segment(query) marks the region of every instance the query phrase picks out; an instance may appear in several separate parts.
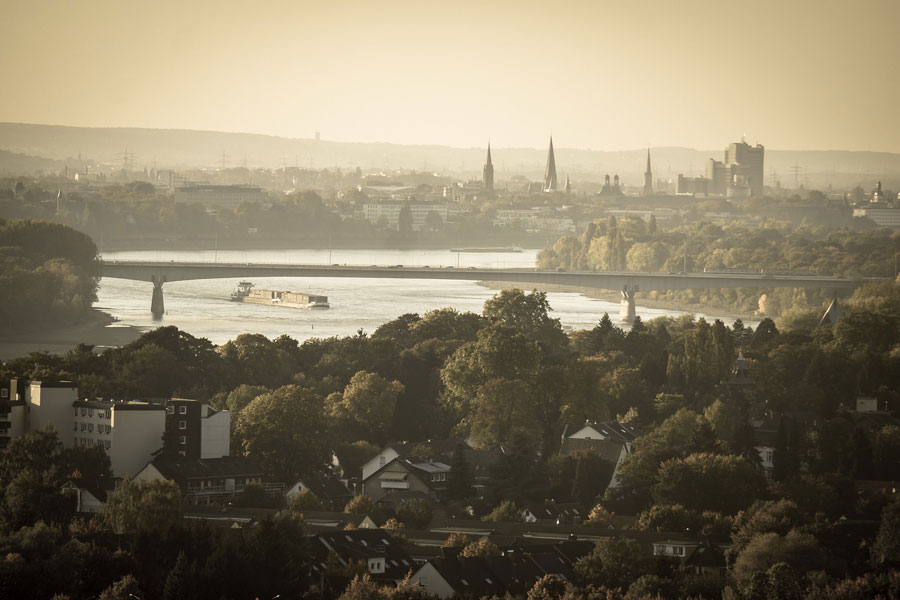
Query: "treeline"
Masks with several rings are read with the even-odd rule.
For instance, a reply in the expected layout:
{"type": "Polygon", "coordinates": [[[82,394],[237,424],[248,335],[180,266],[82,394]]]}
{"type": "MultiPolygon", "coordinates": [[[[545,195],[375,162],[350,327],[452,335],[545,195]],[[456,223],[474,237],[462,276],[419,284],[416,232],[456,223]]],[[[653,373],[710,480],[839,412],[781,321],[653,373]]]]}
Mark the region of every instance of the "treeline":
{"type": "MultiPolygon", "coordinates": [[[[618,219],[614,216],[590,223],[583,235],[567,235],[539,253],[537,261],[539,268],[604,271],[673,272],[701,272],[705,269],[754,269],[805,271],[821,276],[868,277],[892,277],[896,275],[895,255],[900,245],[900,234],[884,228],[866,229],[832,228],[803,225],[792,229],[788,222],[766,221],[760,228],[752,229],[739,224],[722,225],[700,221],[665,230],[657,228],[654,218],[647,222],[637,217],[627,216],[618,219]]],[[[774,317],[791,308],[806,308],[820,303],[828,292],[809,290],[737,288],[716,290],[681,290],[652,293],[653,297],[687,302],[708,304],[746,311],[759,310],[774,317]],[[766,306],[760,305],[759,298],[764,293],[769,300],[766,306]]]]}
{"type": "Polygon", "coordinates": [[[44,328],[65,323],[69,324],[85,316],[95,300],[100,270],[95,261],[97,248],[89,237],[68,227],[43,221],[21,220],[6,221],[0,218],[0,330],[9,331],[44,328]]]}
{"type": "MultiPolygon", "coordinates": [[[[483,500],[472,497],[471,487],[452,482],[454,494],[445,499],[450,512],[462,515],[467,508],[489,520],[520,519],[516,506],[549,498],[580,501],[592,507],[589,523],[606,527],[614,513],[637,514],[639,530],[698,531],[731,537],[726,574],[701,580],[687,579],[664,561],[646,561],[627,540],[604,541],[578,568],[578,586],[535,597],[589,598],[592,590],[622,589],[617,598],[660,594],[664,598],[713,597],[729,587],[731,597],[749,600],[784,598],[867,598],[897,589],[888,573],[900,564],[900,505],[885,493],[858,494],[852,481],[868,478],[900,479],[900,427],[891,424],[865,429],[844,410],[862,393],[895,409],[900,383],[900,282],[865,285],[846,303],[845,314],[834,326],[810,327],[799,318],[781,328],[766,319],[756,329],[683,317],[639,321],[626,333],[604,316],[594,329],[566,335],[542,294],[507,289],[487,302],[481,315],[445,310],[403,316],[366,335],[305,341],[245,334],[220,347],[170,327],[149,332],[131,345],[96,356],[85,345],[63,356],[35,354],[5,363],[0,377],[76,380],[83,395],[123,398],[176,395],[207,399],[234,412],[233,450],[256,459],[272,479],[286,481],[327,471],[333,449],[350,472],[389,439],[470,438],[478,447],[503,447],[503,458],[492,474],[483,500]],[[621,467],[621,487],[603,494],[602,478],[612,468],[594,454],[557,455],[563,425],[616,418],[635,423],[644,432],[621,467]],[[764,478],[750,416],[777,423],[772,480],[764,478]],[[726,384],[741,348],[755,391],[749,400],[726,384]]],[[[275,522],[235,542],[215,541],[230,549],[215,561],[190,547],[207,548],[218,533],[195,539],[189,526],[135,537],[158,554],[140,554],[138,583],[158,591],[168,579],[193,581],[242,557],[247,544],[264,534],[280,535],[275,522]]],[[[39,534],[54,542],[29,550],[37,518],[54,522],[55,507],[37,504],[23,517],[7,518],[7,552],[52,559],[58,547],[79,549],[89,542],[68,530],[39,534]]],[[[4,479],[4,505],[12,516],[29,506],[31,484],[50,493],[52,477],[35,476],[29,481],[4,479]]],[[[105,571],[91,590],[110,586],[110,576],[124,577],[131,563],[119,571],[105,571]]],[[[291,559],[274,556],[269,567],[289,569],[291,559]]]]}

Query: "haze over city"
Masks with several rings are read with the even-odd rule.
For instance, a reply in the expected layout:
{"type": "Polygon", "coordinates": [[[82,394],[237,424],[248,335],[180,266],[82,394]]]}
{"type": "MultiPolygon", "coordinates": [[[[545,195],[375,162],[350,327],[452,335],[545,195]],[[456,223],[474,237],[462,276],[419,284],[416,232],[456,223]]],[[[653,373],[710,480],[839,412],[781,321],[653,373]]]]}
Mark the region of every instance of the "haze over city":
{"type": "Polygon", "coordinates": [[[4,60],[0,72],[15,91],[0,97],[0,121],[98,127],[180,128],[256,133],[344,141],[483,147],[489,138],[502,147],[544,147],[551,131],[563,147],[618,151],[656,145],[715,149],[744,135],[773,149],[820,150],[867,150],[900,152],[900,114],[895,109],[900,92],[900,39],[896,34],[900,4],[891,0],[727,3],[650,1],[646,2],[361,2],[88,2],[7,0],[0,9],[6,27],[0,45],[4,60]]]}
{"type": "Polygon", "coordinates": [[[0,524],[0,600],[289,600],[900,600],[900,74],[900,0],[590,1],[0,0],[0,524]]]}

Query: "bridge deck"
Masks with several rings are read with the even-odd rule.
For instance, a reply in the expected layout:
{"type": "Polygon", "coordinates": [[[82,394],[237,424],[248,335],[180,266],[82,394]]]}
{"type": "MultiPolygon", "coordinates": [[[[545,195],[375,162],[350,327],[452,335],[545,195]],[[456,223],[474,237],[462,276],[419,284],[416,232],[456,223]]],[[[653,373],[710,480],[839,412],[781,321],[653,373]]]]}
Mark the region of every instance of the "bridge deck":
{"type": "Polygon", "coordinates": [[[155,279],[168,282],[187,280],[224,278],[274,277],[316,278],[329,277],[415,279],[431,280],[436,279],[454,280],[495,281],[568,285],[620,291],[624,290],[641,291],[684,289],[732,288],[766,288],[783,287],[841,289],[853,288],[864,281],[845,278],[811,276],[702,273],[647,273],[625,272],[547,271],[536,269],[519,269],[402,267],[335,265],[301,265],[258,263],[161,262],[144,261],[106,261],[102,263],[103,277],[148,281],[155,279]]]}

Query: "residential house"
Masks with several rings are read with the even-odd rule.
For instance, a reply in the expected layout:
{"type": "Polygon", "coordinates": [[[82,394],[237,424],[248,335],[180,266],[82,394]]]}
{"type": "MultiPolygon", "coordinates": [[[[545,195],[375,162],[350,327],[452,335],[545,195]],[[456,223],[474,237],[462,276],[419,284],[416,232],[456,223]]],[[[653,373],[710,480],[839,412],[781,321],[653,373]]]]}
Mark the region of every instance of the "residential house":
{"type": "Polygon", "coordinates": [[[78,478],[70,479],[61,487],[62,493],[75,499],[75,513],[94,514],[102,512],[108,495],[115,490],[118,479],[114,478],[78,478]]]}
{"type": "Polygon", "coordinates": [[[165,402],[166,412],[166,432],[177,444],[177,453],[181,456],[192,459],[201,459],[218,458],[230,455],[230,429],[231,423],[230,412],[226,410],[216,410],[206,402],[191,399],[171,398],[165,402]]]}
{"type": "Polygon", "coordinates": [[[579,523],[587,517],[587,512],[585,508],[578,503],[560,503],[553,501],[548,501],[541,504],[527,504],[520,510],[523,521],[527,523],[537,523],[535,522],[562,524],[575,524],[579,523]]]}
{"type": "Polygon", "coordinates": [[[397,456],[375,471],[362,481],[363,494],[374,500],[378,500],[395,490],[410,491],[416,491],[435,496],[446,488],[447,475],[451,469],[448,464],[440,462],[424,462],[414,463],[407,459],[397,456]]]}
{"type": "Polygon", "coordinates": [[[308,490],[312,492],[323,506],[331,510],[342,510],[352,498],[353,494],[343,482],[332,475],[323,475],[316,477],[310,477],[299,480],[289,487],[285,493],[286,498],[289,503],[298,495],[308,490]]]}
{"type": "Polygon", "coordinates": [[[599,457],[613,466],[612,473],[607,488],[616,489],[621,485],[618,472],[620,466],[624,460],[626,455],[632,452],[632,445],[639,433],[633,425],[614,421],[606,422],[593,422],[588,420],[580,427],[569,433],[570,426],[566,425],[563,432],[560,454],[567,455],[580,450],[589,450],[595,452],[599,457]]]}
{"type": "Polygon", "coordinates": [[[319,532],[314,536],[311,551],[313,557],[311,570],[318,575],[323,575],[328,569],[329,556],[333,556],[343,568],[362,562],[373,579],[383,582],[397,583],[416,568],[414,561],[401,545],[391,539],[390,533],[383,529],[356,529],[354,530],[328,531],[319,532]]]}
{"type": "Polygon", "coordinates": [[[168,480],[176,482],[179,486],[186,502],[194,504],[207,504],[243,493],[248,485],[256,485],[263,486],[264,477],[261,469],[252,461],[244,457],[223,457],[212,459],[197,459],[158,457],[149,463],[135,475],[134,481],[168,480]]]}

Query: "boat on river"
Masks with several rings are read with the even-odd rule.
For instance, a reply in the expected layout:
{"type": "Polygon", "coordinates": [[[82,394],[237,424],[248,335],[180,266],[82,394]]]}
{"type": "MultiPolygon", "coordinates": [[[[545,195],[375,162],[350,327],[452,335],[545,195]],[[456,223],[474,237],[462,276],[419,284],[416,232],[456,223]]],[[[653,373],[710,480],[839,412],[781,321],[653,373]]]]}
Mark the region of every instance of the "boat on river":
{"type": "Polygon", "coordinates": [[[254,285],[248,281],[241,281],[229,297],[232,301],[256,304],[306,309],[325,309],[330,308],[328,296],[298,293],[286,291],[259,289],[254,289],[254,285]]]}

